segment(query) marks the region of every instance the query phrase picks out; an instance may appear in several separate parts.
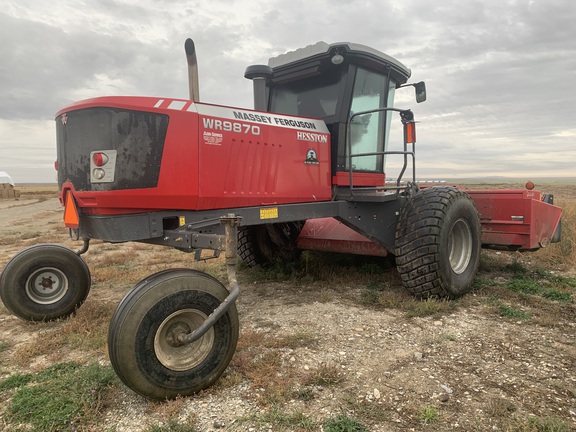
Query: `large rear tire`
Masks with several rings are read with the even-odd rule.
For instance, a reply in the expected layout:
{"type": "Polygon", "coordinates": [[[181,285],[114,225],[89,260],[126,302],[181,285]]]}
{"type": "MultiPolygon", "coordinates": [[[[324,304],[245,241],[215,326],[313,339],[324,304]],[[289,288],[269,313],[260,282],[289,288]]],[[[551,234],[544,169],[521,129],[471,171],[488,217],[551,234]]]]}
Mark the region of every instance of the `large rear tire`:
{"type": "Polygon", "coordinates": [[[235,351],[238,338],[239,324],[236,306],[232,304],[226,313],[197,341],[182,345],[175,340],[179,333],[189,333],[199,327],[202,323],[228,295],[226,288],[216,279],[199,271],[184,269],[173,269],[154,274],[138,283],[121,301],[111,320],[108,337],[109,354],[112,365],[120,379],[131,389],[148,398],[162,400],[191,395],[212,385],[226,369],[235,351]]]}
{"type": "Polygon", "coordinates": [[[470,290],[479,265],[481,242],[481,227],[479,217],[473,202],[466,192],[452,187],[433,187],[422,190],[410,199],[401,210],[396,235],[396,258],[397,268],[404,285],[411,293],[420,298],[454,298],[462,295],[470,290]]]}
{"type": "Polygon", "coordinates": [[[303,224],[299,222],[291,222],[287,223],[268,224],[244,227],[240,227],[238,233],[238,254],[244,263],[250,267],[263,266],[270,264],[277,260],[288,261],[292,261],[298,258],[301,251],[297,249],[296,242],[302,228],[303,224]]]}
{"type": "Polygon", "coordinates": [[[89,269],[83,260],[73,251],[65,247],[53,244],[38,244],[22,250],[9,261],[0,277],[0,296],[5,306],[14,314],[23,320],[36,321],[53,320],[66,317],[74,313],[85,300],[90,290],[91,280],[89,269]]]}

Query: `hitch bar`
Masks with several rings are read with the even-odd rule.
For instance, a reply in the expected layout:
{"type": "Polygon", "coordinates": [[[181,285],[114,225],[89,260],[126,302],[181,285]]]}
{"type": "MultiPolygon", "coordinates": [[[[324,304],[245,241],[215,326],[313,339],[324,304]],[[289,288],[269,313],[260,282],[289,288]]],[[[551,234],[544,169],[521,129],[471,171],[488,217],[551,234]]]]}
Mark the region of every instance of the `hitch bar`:
{"type": "Polygon", "coordinates": [[[220,222],[225,225],[226,249],[225,256],[230,293],[222,302],[197,329],[190,333],[180,333],[176,339],[182,345],[191,343],[199,339],[225,314],[235,301],[239,295],[240,291],[236,275],[238,226],[240,223],[241,218],[233,214],[229,214],[228,216],[220,218],[220,222]]]}

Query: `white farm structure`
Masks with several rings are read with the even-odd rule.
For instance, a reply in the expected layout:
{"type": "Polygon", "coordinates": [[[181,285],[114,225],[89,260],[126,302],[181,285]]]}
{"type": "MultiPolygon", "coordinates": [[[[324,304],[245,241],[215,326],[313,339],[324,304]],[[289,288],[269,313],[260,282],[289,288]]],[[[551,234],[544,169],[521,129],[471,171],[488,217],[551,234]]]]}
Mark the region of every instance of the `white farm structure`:
{"type": "Polygon", "coordinates": [[[3,171],[0,171],[0,198],[17,198],[19,195],[18,191],[15,190],[14,185],[15,187],[13,180],[9,174],[3,171]]]}

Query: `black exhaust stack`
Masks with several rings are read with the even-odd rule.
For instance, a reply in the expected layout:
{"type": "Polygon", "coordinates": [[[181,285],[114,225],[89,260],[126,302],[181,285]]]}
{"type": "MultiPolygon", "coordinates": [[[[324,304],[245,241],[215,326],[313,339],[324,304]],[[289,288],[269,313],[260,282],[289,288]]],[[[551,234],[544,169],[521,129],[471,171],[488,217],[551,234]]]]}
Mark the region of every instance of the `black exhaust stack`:
{"type": "Polygon", "coordinates": [[[185,50],[187,59],[188,67],[189,89],[190,100],[195,102],[199,102],[199,90],[198,67],[197,58],[194,43],[192,39],[188,38],[185,42],[185,50]]]}

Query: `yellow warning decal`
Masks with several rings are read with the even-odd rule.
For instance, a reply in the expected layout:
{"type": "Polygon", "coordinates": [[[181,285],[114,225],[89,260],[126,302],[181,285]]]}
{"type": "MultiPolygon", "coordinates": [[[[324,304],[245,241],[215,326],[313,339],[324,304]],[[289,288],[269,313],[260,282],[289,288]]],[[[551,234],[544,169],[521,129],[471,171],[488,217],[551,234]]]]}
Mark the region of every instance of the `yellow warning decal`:
{"type": "Polygon", "coordinates": [[[260,218],[261,220],[268,219],[274,219],[278,218],[278,209],[279,208],[276,207],[272,208],[261,208],[260,211],[260,218]]]}
{"type": "Polygon", "coordinates": [[[184,226],[186,223],[185,216],[180,216],[179,219],[179,226],[184,226]]]}

